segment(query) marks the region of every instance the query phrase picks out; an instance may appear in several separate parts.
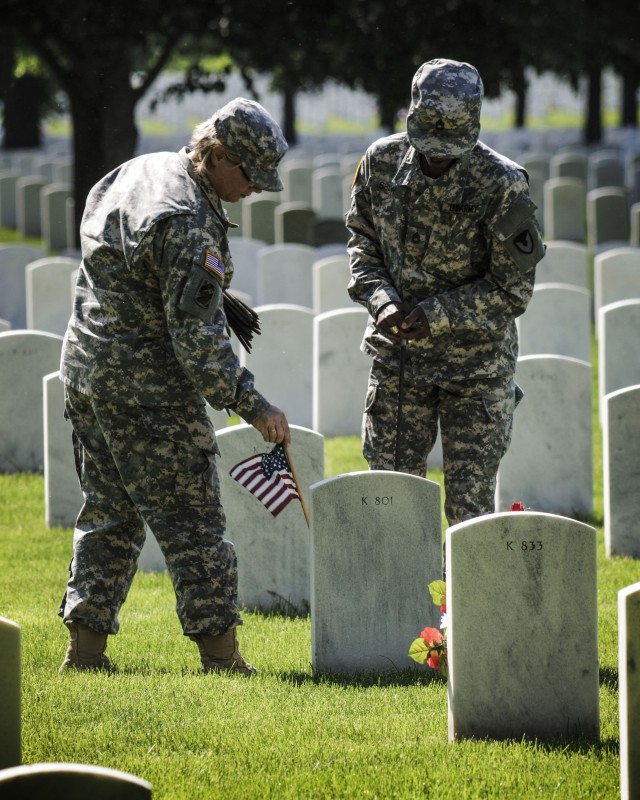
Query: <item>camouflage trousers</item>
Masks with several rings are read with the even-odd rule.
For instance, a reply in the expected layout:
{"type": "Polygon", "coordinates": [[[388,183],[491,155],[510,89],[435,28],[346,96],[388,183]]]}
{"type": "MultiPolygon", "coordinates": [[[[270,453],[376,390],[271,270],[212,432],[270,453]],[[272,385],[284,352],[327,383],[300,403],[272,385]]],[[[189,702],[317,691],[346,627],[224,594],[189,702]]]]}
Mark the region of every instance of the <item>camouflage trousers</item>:
{"type": "Polygon", "coordinates": [[[363,452],[370,469],[394,470],[424,477],[427,469],[428,457],[436,441],[439,424],[442,444],[446,518],[450,525],[484,514],[494,512],[496,481],[499,464],[510,443],[517,388],[512,377],[433,384],[404,377],[402,407],[399,415],[399,375],[375,360],[370,373],[362,428],[363,452]]]}
{"type": "Polygon", "coordinates": [[[224,538],[225,524],[215,460],[217,446],[204,404],[153,408],[103,402],[66,387],[64,408],[71,423],[77,471],[85,500],[76,522],[70,576],[60,612],[63,619],[81,622],[102,633],[115,634],[119,629],[118,613],[127,596],[137,568],[137,561],[145,540],[145,522],[153,532],[164,555],[176,596],[176,610],[185,635],[222,633],[241,622],[237,601],[237,560],[233,544],[224,538]]]}

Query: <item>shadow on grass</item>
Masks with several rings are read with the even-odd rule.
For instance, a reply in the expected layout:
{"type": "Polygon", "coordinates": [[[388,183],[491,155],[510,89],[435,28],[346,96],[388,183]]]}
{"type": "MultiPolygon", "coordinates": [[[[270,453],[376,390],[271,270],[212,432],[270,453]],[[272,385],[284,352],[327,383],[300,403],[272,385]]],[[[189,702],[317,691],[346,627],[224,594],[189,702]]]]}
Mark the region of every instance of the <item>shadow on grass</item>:
{"type": "Polygon", "coordinates": [[[410,668],[382,673],[373,671],[354,674],[350,673],[307,672],[282,672],[277,675],[284,682],[289,682],[297,686],[310,684],[320,685],[363,688],[405,686],[420,685],[424,686],[435,685],[446,686],[446,679],[434,671],[423,671],[410,668]]]}
{"type": "Polygon", "coordinates": [[[619,689],[618,670],[610,667],[600,667],[599,672],[599,682],[600,686],[605,687],[616,693],[619,689]]]}

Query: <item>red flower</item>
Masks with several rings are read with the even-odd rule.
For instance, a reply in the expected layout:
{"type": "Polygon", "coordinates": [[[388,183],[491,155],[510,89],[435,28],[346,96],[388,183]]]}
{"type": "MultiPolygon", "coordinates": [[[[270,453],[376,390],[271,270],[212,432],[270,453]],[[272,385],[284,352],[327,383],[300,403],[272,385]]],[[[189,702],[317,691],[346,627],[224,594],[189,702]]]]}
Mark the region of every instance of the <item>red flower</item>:
{"type": "Polygon", "coordinates": [[[429,648],[433,648],[438,645],[442,642],[443,636],[441,632],[434,628],[430,627],[425,627],[421,633],[420,636],[426,643],[429,648]]]}
{"type": "Polygon", "coordinates": [[[522,511],[526,510],[522,502],[518,501],[513,503],[512,503],[510,507],[510,511],[514,512],[517,511],[522,511]]]}
{"type": "Polygon", "coordinates": [[[429,656],[427,660],[427,665],[435,670],[439,670],[439,665],[440,657],[438,653],[434,651],[432,651],[429,656]]]}

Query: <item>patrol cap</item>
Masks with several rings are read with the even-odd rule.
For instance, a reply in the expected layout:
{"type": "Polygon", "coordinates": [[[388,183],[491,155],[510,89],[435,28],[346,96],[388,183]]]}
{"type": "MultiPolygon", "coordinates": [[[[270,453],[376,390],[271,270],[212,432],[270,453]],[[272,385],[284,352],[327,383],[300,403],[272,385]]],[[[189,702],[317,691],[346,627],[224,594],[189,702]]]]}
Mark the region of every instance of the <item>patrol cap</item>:
{"type": "Polygon", "coordinates": [[[483,84],[477,69],[470,64],[447,59],[435,59],[423,64],[417,71],[413,79],[411,103],[407,119],[407,134],[412,145],[421,153],[437,158],[457,158],[470,151],[478,141],[480,129],[480,115],[483,97],[483,84]]]}
{"type": "Polygon", "coordinates": [[[216,134],[220,141],[240,162],[245,173],[252,183],[262,190],[271,191],[279,191],[284,188],[277,170],[278,165],[288,149],[288,145],[278,124],[261,105],[254,101],[239,97],[226,104],[213,115],[212,119],[216,134]]]}

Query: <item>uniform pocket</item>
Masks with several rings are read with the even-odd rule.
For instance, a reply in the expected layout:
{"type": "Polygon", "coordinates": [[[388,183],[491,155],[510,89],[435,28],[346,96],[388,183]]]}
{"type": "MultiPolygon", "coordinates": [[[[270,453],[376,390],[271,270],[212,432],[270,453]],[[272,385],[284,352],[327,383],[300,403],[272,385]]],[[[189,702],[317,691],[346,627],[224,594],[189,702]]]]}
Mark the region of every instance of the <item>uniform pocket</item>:
{"type": "Polygon", "coordinates": [[[378,388],[377,384],[370,384],[367,390],[365,401],[365,413],[368,413],[373,407],[375,403],[378,392],[378,388]]]}

